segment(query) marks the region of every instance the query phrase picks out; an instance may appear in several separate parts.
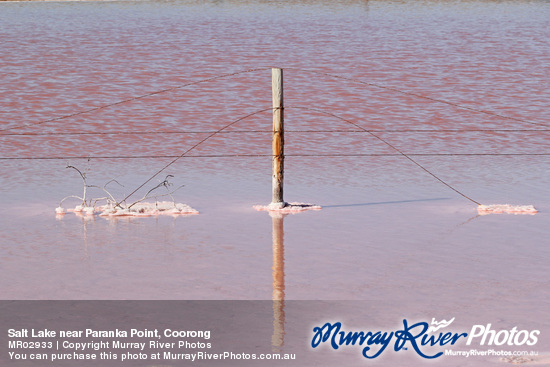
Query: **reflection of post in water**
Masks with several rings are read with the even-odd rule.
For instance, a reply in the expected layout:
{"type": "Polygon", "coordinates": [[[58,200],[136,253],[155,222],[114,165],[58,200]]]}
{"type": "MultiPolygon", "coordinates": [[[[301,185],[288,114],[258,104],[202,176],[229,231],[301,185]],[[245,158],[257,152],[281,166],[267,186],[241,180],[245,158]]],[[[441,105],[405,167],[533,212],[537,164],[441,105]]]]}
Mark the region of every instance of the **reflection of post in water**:
{"type": "Polygon", "coordinates": [[[89,258],[88,249],[88,224],[91,222],[95,222],[95,216],[91,215],[84,215],[81,213],[75,213],[76,215],[82,219],[83,229],[84,254],[83,259],[87,259],[89,258]]]}
{"type": "Polygon", "coordinates": [[[272,220],[273,254],[273,327],[272,346],[274,352],[279,352],[281,347],[284,345],[285,323],[284,302],[285,279],[284,278],[284,227],[283,223],[285,214],[273,212],[269,212],[272,220]]]}

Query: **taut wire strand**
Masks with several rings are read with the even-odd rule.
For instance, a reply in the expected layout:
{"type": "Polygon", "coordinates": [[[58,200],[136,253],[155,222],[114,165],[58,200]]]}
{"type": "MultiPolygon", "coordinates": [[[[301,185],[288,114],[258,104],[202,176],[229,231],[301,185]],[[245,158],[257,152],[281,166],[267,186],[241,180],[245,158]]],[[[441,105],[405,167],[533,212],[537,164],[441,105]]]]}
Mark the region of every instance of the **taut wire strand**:
{"type": "MultiPolygon", "coordinates": [[[[208,134],[214,131],[183,131],[173,130],[171,131],[114,131],[92,132],[50,132],[8,133],[0,134],[0,138],[4,137],[13,136],[17,137],[22,136],[73,136],[88,135],[92,136],[111,135],[166,135],[199,134],[208,134]]],[[[550,132],[550,129],[382,129],[372,129],[371,132],[402,133],[457,133],[500,132],[510,133],[511,132],[550,132]]],[[[286,130],[285,133],[366,133],[362,130],[309,130],[286,130]]],[[[224,134],[249,133],[272,133],[272,130],[234,130],[232,131],[220,132],[224,134]]]]}
{"type": "Polygon", "coordinates": [[[408,155],[403,152],[389,142],[370,131],[353,122],[330,112],[325,111],[318,109],[306,107],[298,106],[286,106],[285,109],[292,108],[313,111],[325,114],[351,124],[362,130],[363,130],[382,142],[390,147],[409,160],[420,168],[443,184],[454,191],[468,200],[478,205],[482,204],[478,202],[464,194],[431,172],[413,159],[408,155]]]}
{"type": "MultiPolygon", "coordinates": [[[[223,158],[240,157],[244,158],[265,157],[274,157],[274,154],[240,154],[220,154],[198,155],[188,155],[184,156],[174,155],[155,155],[113,156],[62,156],[22,157],[0,157],[0,160],[60,160],[83,159],[147,159],[178,158],[223,158]]],[[[550,153],[408,153],[408,156],[440,157],[463,156],[479,156],[498,157],[521,156],[541,156],[549,157],[550,153]]],[[[385,157],[400,156],[403,154],[397,153],[356,153],[348,154],[344,153],[320,154],[299,153],[297,154],[285,154],[285,157],[376,157],[385,157]]]]}
{"type": "Polygon", "coordinates": [[[245,119],[260,113],[273,110],[274,108],[270,107],[250,113],[226,125],[220,129],[212,133],[197,143],[167,164],[153,175],[147,180],[128,195],[120,201],[116,203],[118,207],[120,203],[125,201],[148,183],[162,172],[188,153],[206,141],[220,132],[245,119]]]}
{"type": "Polygon", "coordinates": [[[108,104],[92,108],[86,110],[41,121],[0,129],[0,132],[5,131],[23,128],[31,126],[35,126],[50,122],[57,121],[76,116],[101,110],[110,107],[130,102],[152,96],[183,88],[194,85],[207,82],[214,80],[256,71],[269,69],[265,67],[263,68],[258,68],[245,70],[232,73],[224,74],[196,81],[183,84],[178,86],[152,92],[142,95],[134,97],[108,104]]]}
{"type": "Polygon", "coordinates": [[[504,119],[546,127],[550,127],[546,124],[513,117],[479,109],[462,105],[444,100],[426,96],[416,93],[404,91],[393,87],[386,86],[371,82],[367,82],[349,77],[327,73],[322,71],[299,68],[294,67],[290,67],[285,69],[321,74],[333,78],[340,79],[356,83],[396,92],[402,94],[424,99],[452,106],[461,109],[467,110],[492,116],[504,119]]]}

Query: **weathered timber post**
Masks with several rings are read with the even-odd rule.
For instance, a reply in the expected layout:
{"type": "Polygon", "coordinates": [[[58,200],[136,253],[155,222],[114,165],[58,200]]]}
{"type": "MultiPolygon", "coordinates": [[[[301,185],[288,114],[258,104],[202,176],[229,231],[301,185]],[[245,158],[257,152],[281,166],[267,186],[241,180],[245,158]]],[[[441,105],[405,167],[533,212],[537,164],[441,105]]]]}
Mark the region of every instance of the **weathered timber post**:
{"type": "Polygon", "coordinates": [[[272,195],[272,202],[270,206],[273,208],[283,208],[286,204],[283,199],[284,160],[284,114],[283,91],[283,70],[279,68],[272,68],[272,91],[273,113],[273,133],[272,144],[273,158],[272,195]]]}

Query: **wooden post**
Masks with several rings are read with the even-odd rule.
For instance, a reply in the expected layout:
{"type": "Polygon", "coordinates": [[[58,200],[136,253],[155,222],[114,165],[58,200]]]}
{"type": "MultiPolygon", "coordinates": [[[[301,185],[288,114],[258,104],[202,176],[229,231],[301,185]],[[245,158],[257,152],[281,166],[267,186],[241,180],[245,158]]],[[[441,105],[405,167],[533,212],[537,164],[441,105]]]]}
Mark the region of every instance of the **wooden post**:
{"type": "Polygon", "coordinates": [[[272,195],[272,202],[270,206],[274,208],[283,208],[286,204],[283,199],[284,158],[284,114],[283,91],[283,70],[279,68],[272,68],[272,91],[273,113],[273,135],[272,144],[273,158],[272,195]]]}

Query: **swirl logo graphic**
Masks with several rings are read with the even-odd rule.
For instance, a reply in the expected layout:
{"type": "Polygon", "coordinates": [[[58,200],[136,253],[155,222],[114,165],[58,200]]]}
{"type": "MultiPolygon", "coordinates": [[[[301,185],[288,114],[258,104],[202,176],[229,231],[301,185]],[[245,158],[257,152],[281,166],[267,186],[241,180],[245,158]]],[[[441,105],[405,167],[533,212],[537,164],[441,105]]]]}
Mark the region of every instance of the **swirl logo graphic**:
{"type": "Polygon", "coordinates": [[[429,327],[427,331],[428,333],[432,332],[436,332],[438,330],[446,327],[450,325],[455,319],[454,316],[450,321],[443,320],[439,322],[435,321],[435,318],[432,318],[431,326],[429,327]]]}

